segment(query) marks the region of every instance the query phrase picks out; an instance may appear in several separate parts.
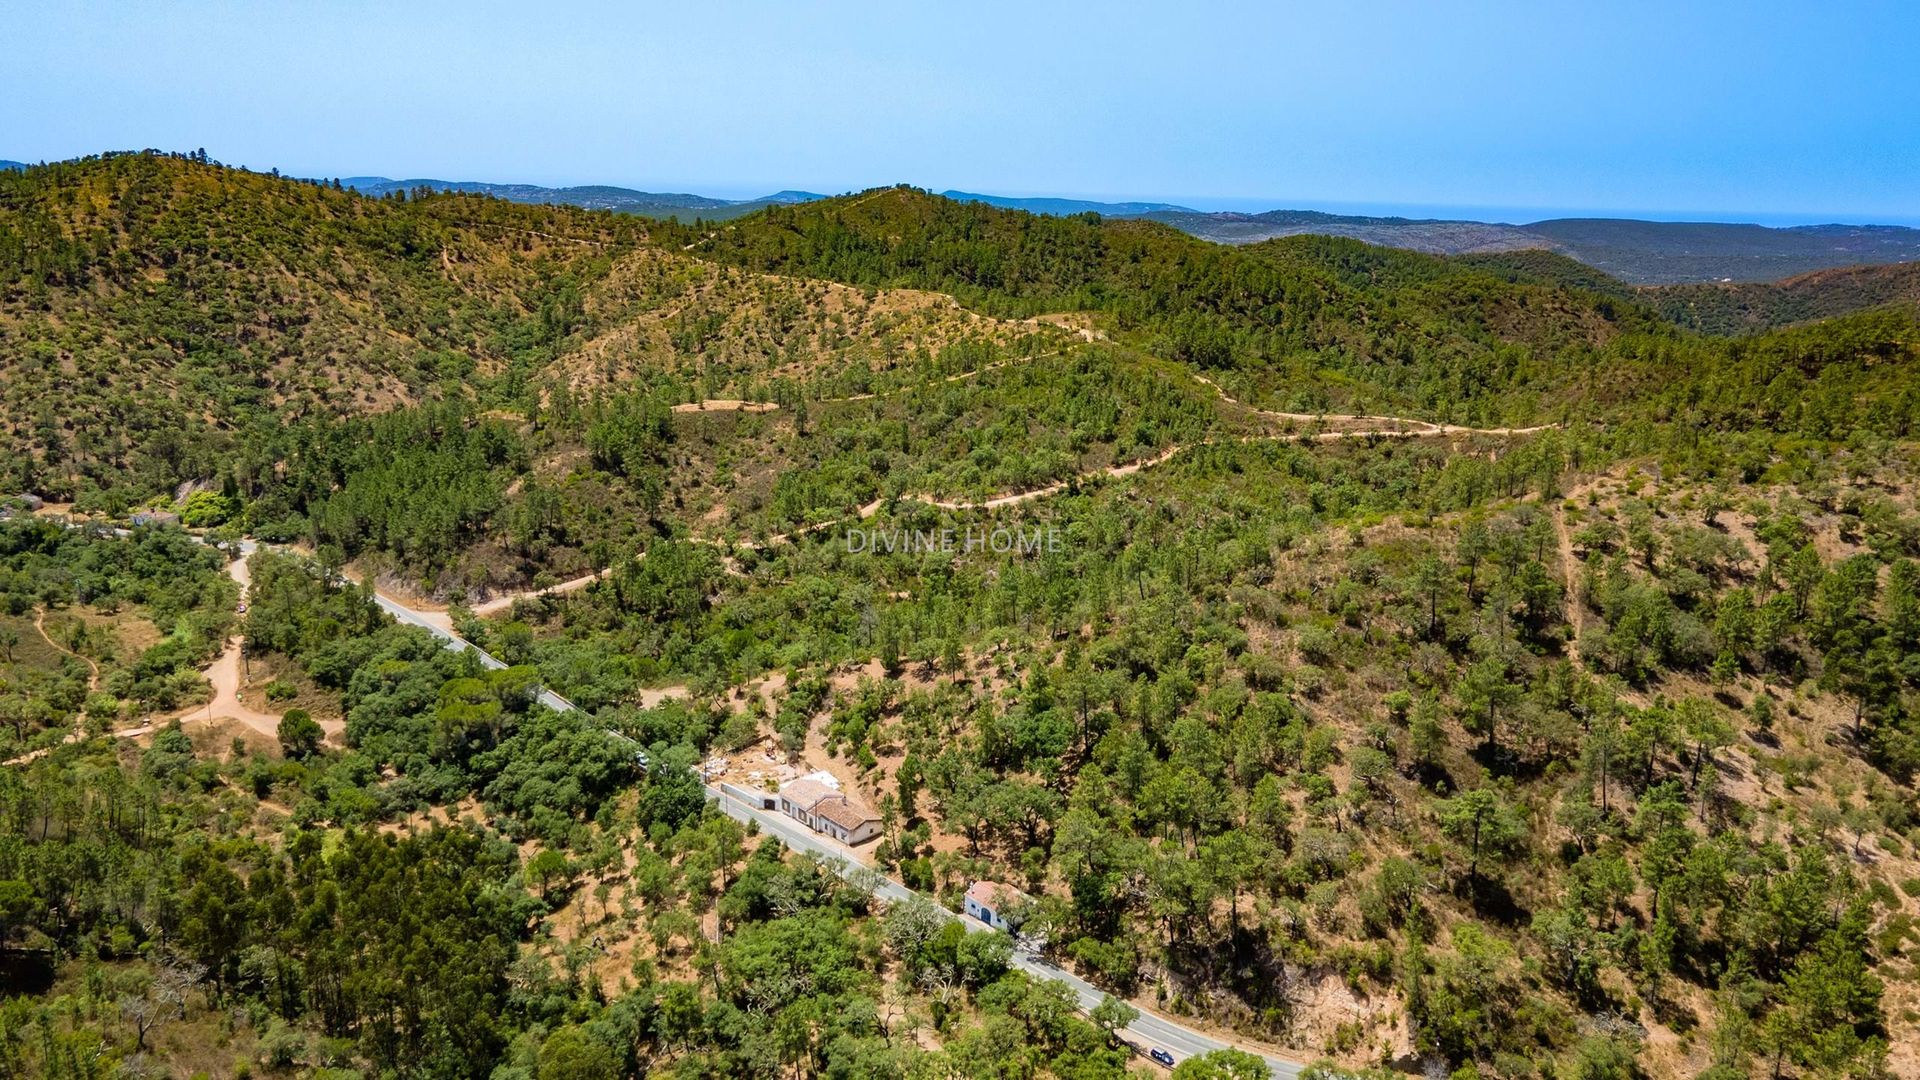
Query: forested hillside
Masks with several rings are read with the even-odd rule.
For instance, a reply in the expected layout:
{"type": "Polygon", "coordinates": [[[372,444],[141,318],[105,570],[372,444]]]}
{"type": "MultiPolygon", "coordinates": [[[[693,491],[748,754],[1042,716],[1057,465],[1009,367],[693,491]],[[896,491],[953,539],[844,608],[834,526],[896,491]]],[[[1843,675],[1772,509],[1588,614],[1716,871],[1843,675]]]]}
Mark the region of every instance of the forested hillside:
{"type": "Polygon", "coordinates": [[[0,465],[7,486],[66,500],[93,490],[132,487],[135,498],[211,475],[289,422],[339,419],[450,397],[516,406],[537,394],[536,381],[593,386],[644,372],[722,395],[746,372],[885,366],[963,339],[1003,340],[1013,333],[972,320],[943,298],[870,294],[729,273],[646,243],[645,226],[635,218],[458,195],[380,198],[178,158],[137,153],[0,173],[0,383],[9,438],[0,465]]]}
{"type": "Polygon", "coordinates": [[[1865,266],[1815,272],[1777,282],[1673,286],[1649,291],[1649,296],[1672,321],[1713,334],[1746,334],[1790,324],[1832,317],[1882,305],[1920,306],[1920,262],[1885,266],[1865,266]]]}
{"type": "MultiPolygon", "coordinates": [[[[1920,490],[1920,319],[1877,300],[1821,321],[1724,338],[1672,323],[1653,297],[1549,255],[1439,258],[1308,237],[1223,249],[1150,223],[1039,217],[889,188],[698,228],[453,195],[375,199],[194,161],[138,155],[0,176],[0,375],[19,422],[5,445],[11,500],[0,551],[0,1074],[360,1077],[1113,1077],[1166,1074],[1116,1037],[1144,1009],[1337,1077],[1881,1077],[1920,1070],[1920,490]],[[929,898],[893,905],[711,807],[702,780],[757,787],[823,771],[876,810],[881,835],[848,856],[929,898]],[[983,879],[1026,894],[1011,910],[1039,957],[1112,995],[1084,1017],[1060,986],[1020,971],[1006,935],[963,932],[937,915],[983,879]],[[383,599],[486,648],[498,669],[382,612],[383,599]],[[877,540],[950,531],[962,546],[932,550],[877,540]],[[237,706],[208,707],[231,658],[237,706]]],[[[1253,1076],[1258,1058],[1182,1060],[1176,1080],[1253,1076]]]]}

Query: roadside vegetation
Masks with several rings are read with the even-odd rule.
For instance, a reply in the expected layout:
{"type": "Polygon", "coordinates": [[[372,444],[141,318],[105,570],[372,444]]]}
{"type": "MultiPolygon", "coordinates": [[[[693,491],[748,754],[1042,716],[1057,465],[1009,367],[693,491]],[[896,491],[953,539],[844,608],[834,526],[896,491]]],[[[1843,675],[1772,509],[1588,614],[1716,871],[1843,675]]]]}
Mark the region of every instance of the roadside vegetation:
{"type": "MultiPolygon", "coordinates": [[[[0,838],[0,948],[23,964],[0,1010],[0,1074],[90,1077],[136,1068],[209,1075],[1103,1077],[1155,1069],[1111,1037],[1137,1007],[1344,1072],[1509,1077],[1881,1077],[1919,1069],[1920,505],[1915,310],[1894,303],[1730,340],[1674,325],[1640,295],[1552,257],[1443,259],[1307,237],[1221,249],[1148,223],[1035,218],[893,188],[694,227],[453,196],[379,200],[191,161],[131,156],[0,176],[0,389],[18,400],[7,482],[85,518],[170,508],[209,538],[259,538],[244,615],[223,555],[165,524],[124,537],[26,520],[0,523],[0,838]],[[949,907],[980,878],[1026,891],[1020,922],[1048,958],[1114,996],[1094,1015],[1008,966],[1010,943],[871,896],[706,807],[699,769],[751,762],[833,772],[881,813],[882,835],[861,857],[949,907]],[[231,628],[286,717],[279,742],[225,742],[184,712],[231,628]],[[853,552],[848,530],[992,530],[1058,537],[1026,551],[853,552]],[[430,608],[509,666],[495,671],[380,613],[375,587],[430,608]],[[238,303],[269,265],[290,294],[283,313],[238,303]],[[60,739],[156,721],[140,738],[60,739]],[[554,714],[535,697],[545,686],[581,707],[554,714]]],[[[1241,1059],[1181,1063],[1174,1077],[1240,1076],[1241,1059]]]]}

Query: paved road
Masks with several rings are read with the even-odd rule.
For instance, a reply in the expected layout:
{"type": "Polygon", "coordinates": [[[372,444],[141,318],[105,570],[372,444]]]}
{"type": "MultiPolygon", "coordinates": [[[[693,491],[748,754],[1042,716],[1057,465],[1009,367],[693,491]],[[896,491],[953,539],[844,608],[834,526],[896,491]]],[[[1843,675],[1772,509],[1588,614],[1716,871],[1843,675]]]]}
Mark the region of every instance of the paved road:
{"type": "MultiPolygon", "coordinates": [[[[454,633],[427,619],[417,612],[376,591],[374,595],[375,602],[398,621],[419,627],[444,640],[451,649],[474,652],[483,666],[493,670],[504,669],[506,664],[454,633]]],[[[543,687],[537,695],[537,700],[555,711],[575,711],[577,707],[563,697],[543,687]]]]}
{"type": "MultiPolygon", "coordinates": [[[[904,902],[921,897],[918,893],[868,867],[850,862],[845,848],[816,834],[785,815],[764,811],[710,786],[707,793],[726,814],[742,822],[757,824],[764,834],[772,836],[794,851],[814,853],[838,867],[843,875],[871,888],[875,895],[890,902],[904,902]]],[[[1138,1019],[1122,1032],[1143,1050],[1154,1045],[1170,1050],[1178,1061],[1232,1044],[1188,1029],[1171,1020],[1143,1011],[1138,1019]]],[[[1105,992],[1050,963],[1027,948],[1017,948],[1011,964],[1036,978],[1057,980],[1068,985],[1084,1010],[1090,1011],[1106,997],[1105,992]]],[[[1289,1080],[1298,1076],[1304,1066],[1299,1063],[1262,1055],[1275,1076],[1289,1080]]],[[[993,933],[999,932],[973,919],[953,913],[935,903],[934,907],[972,932],[993,933]]]]}
{"type": "MultiPolygon", "coordinates": [[[[897,903],[919,898],[920,894],[878,872],[852,861],[847,848],[816,834],[785,815],[760,809],[725,793],[715,786],[705,785],[707,798],[736,820],[757,825],[763,834],[776,838],[793,851],[814,854],[837,866],[841,874],[870,889],[878,898],[897,903]]],[[[1233,1045],[1143,1010],[1138,1020],[1122,1032],[1143,1049],[1155,1046],[1171,1050],[1177,1061],[1233,1045]]],[[[1019,949],[1012,958],[1012,965],[1035,977],[1062,981],[1072,990],[1083,1009],[1090,1010],[1102,1001],[1106,993],[1024,949],[1019,949]]],[[[496,670],[506,665],[457,635],[376,591],[374,595],[379,606],[401,622],[421,627],[446,642],[449,648],[475,651],[483,665],[496,670]]],[[[1302,1072],[1302,1064],[1262,1054],[1275,1077],[1292,1080],[1302,1072]]],[[[556,710],[571,711],[576,707],[557,694],[543,689],[538,700],[556,710]]],[[[976,921],[950,912],[936,903],[934,907],[975,932],[998,932],[976,921]]],[[[624,740],[626,736],[609,731],[624,740]]]]}
{"type": "MultiPolygon", "coordinates": [[[[888,902],[899,903],[922,897],[916,892],[871,868],[853,861],[847,848],[822,837],[782,814],[765,811],[731,796],[715,786],[705,785],[706,796],[734,819],[751,824],[796,852],[815,854],[834,866],[842,875],[888,902]]],[[[1122,1032],[1141,1049],[1160,1047],[1172,1052],[1177,1061],[1233,1045],[1144,1010],[1136,1021],[1122,1032]]],[[[492,670],[508,666],[462,637],[376,590],[373,595],[378,606],[398,621],[422,628],[442,640],[449,648],[474,652],[482,664],[492,670]]],[[[1042,959],[1029,948],[1016,948],[1011,965],[1037,978],[1057,980],[1067,985],[1084,1010],[1091,1010],[1105,998],[1105,992],[1042,959]]],[[[1274,1076],[1287,1080],[1297,1078],[1304,1067],[1299,1063],[1262,1054],[1274,1076]]],[[[566,698],[543,688],[537,699],[556,711],[577,711],[566,698]]],[[[934,907],[973,932],[998,933],[978,921],[948,911],[936,903],[934,907]]],[[[249,539],[238,544],[242,557],[252,554],[259,546],[249,539]]],[[[631,743],[627,736],[609,729],[609,734],[631,743]]]]}

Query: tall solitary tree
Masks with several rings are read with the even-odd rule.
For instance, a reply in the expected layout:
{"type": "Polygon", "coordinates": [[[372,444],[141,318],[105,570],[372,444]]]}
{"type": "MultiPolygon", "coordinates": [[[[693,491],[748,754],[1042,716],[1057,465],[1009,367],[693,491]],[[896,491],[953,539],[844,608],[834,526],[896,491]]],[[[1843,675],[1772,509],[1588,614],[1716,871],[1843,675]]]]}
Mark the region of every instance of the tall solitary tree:
{"type": "Polygon", "coordinates": [[[1466,851],[1469,863],[1468,880],[1477,886],[1480,879],[1479,866],[1484,857],[1503,858],[1511,852],[1524,834],[1524,825],[1510,804],[1497,792],[1489,788],[1476,788],[1446,801],[1442,806],[1440,820],[1442,831],[1466,851]]]}

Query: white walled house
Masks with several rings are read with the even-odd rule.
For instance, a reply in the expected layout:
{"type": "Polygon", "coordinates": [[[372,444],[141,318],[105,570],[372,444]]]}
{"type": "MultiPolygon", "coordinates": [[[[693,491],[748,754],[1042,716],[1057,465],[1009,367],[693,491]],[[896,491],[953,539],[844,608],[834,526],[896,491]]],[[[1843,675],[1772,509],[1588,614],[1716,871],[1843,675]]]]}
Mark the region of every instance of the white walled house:
{"type": "Polygon", "coordinates": [[[1019,890],[1001,883],[983,879],[975,882],[969,887],[965,895],[964,908],[967,915],[993,928],[1011,932],[1016,928],[1007,918],[1007,911],[1031,902],[1029,897],[1019,890]]]}
{"type": "Polygon", "coordinates": [[[812,777],[801,777],[783,786],[779,793],[779,810],[816,832],[830,836],[849,846],[861,844],[877,836],[880,830],[880,818],[863,805],[836,789],[812,777]]]}

